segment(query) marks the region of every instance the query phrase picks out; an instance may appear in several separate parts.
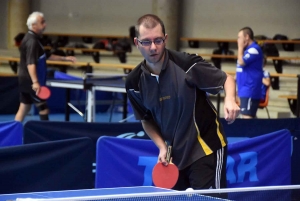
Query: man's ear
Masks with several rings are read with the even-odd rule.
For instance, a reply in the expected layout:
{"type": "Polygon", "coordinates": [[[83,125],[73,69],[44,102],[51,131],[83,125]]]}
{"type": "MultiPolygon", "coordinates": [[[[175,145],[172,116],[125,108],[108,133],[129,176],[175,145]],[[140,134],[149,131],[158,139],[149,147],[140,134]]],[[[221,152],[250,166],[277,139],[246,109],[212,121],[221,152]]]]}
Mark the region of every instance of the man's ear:
{"type": "Polygon", "coordinates": [[[168,34],[165,34],[165,45],[167,43],[168,39],[168,34]]]}
{"type": "Polygon", "coordinates": [[[250,38],[250,37],[247,33],[245,37],[247,42],[249,42],[250,38]]]}
{"type": "Polygon", "coordinates": [[[138,48],[138,41],[136,36],[134,39],[134,43],[137,48],[138,48]]]}

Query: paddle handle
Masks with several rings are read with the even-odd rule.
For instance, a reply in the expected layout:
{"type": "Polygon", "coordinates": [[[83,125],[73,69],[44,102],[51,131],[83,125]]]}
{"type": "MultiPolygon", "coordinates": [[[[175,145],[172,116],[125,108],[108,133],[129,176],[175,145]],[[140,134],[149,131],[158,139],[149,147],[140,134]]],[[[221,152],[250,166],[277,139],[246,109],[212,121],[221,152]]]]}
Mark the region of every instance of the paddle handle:
{"type": "Polygon", "coordinates": [[[172,151],[172,146],[168,145],[170,146],[167,146],[167,151],[166,160],[169,164],[170,162],[172,151]]]}

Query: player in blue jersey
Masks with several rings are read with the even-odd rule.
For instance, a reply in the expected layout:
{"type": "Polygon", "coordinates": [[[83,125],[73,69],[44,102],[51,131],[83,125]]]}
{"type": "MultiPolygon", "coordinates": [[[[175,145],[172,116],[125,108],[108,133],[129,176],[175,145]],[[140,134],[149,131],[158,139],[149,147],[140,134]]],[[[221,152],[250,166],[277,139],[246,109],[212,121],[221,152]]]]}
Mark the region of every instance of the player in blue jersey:
{"type": "Polygon", "coordinates": [[[240,30],[238,34],[237,45],[238,43],[238,58],[236,72],[236,77],[238,92],[238,96],[240,99],[240,112],[243,118],[255,118],[261,97],[262,91],[263,65],[263,53],[259,45],[253,39],[254,35],[252,29],[249,27],[245,27],[240,30]]]}

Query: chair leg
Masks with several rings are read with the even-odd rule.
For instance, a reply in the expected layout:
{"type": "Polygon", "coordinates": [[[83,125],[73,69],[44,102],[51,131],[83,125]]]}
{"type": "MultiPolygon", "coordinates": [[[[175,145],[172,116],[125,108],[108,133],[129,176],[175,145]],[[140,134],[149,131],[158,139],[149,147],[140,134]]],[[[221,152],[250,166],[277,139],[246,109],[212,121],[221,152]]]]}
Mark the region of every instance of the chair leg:
{"type": "Polygon", "coordinates": [[[114,111],[113,112],[114,109],[116,96],[115,98],[115,92],[113,92],[112,95],[112,101],[110,113],[109,122],[113,121],[112,120],[113,113],[114,111]]]}
{"type": "Polygon", "coordinates": [[[265,107],[265,108],[267,112],[268,117],[270,120],[270,117],[269,112],[267,107],[265,107]]]}

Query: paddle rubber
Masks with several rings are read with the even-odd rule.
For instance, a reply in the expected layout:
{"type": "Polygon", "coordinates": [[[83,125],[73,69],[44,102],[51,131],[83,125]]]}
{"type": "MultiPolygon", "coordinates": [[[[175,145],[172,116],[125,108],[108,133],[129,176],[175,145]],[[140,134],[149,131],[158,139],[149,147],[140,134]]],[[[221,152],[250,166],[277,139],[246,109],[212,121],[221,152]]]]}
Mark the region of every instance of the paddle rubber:
{"type": "Polygon", "coordinates": [[[37,95],[39,98],[45,100],[49,98],[51,94],[51,92],[48,87],[44,86],[41,86],[40,89],[39,93],[37,95]]]}
{"type": "Polygon", "coordinates": [[[169,163],[168,166],[164,166],[163,164],[159,162],[154,167],[152,173],[152,179],[155,186],[158,187],[170,189],[174,187],[177,182],[179,174],[179,171],[176,165],[172,163],[169,163]]]}

